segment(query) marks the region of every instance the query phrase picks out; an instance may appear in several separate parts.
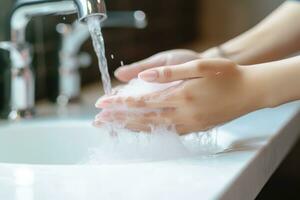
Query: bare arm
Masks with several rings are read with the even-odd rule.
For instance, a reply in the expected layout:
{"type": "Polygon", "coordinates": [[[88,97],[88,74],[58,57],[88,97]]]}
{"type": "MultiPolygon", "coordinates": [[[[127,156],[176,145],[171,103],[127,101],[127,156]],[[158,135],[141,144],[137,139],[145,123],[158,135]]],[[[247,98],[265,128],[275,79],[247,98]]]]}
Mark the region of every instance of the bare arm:
{"type": "Polygon", "coordinates": [[[207,129],[217,125],[222,124],[245,114],[263,108],[270,107],[274,107],[284,103],[296,100],[300,100],[300,56],[296,57],[274,62],[250,65],[238,65],[231,61],[222,58],[214,59],[200,59],[188,62],[180,65],[159,67],[141,72],[139,75],[142,79],[152,82],[166,82],[185,79],[185,81],[177,85],[162,91],[155,92],[135,97],[121,96],[116,95],[102,98],[96,103],[96,106],[104,109],[96,118],[95,125],[100,125],[104,122],[118,120],[124,122],[128,128],[135,130],[141,130],[146,131],[151,130],[151,125],[168,124],[174,125],[179,133],[183,134],[207,129]],[[156,109],[161,111],[159,116],[150,114],[141,114],[135,115],[127,111],[113,110],[104,108],[111,108],[121,104],[126,104],[128,108],[139,109],[143,108],[151,110],[156,109]]]}
{"type": "Polygon", "coordinates": [[[205,58],[222,57],[226,57],[240,64],[254,64],[272,61],[284,58],[300,50],[300,2],[288,1],[283,4],[260,23],[248,31],[237,37],[221,45],[220,44],[220,49],[214,48],[208,50],[200,55],[205,58]]]}
{"type": "Polygon", "coordinates": [[[263,107],[273,107],[292,101],[296,100],[300,100],[300,55],[295,57],[286,59],[278,61],[249,66],[248,68],[249,76],[253,77],[252,82],[256,85],[257,91],[262,90],[263,98],[265,102],[263,107]]]}

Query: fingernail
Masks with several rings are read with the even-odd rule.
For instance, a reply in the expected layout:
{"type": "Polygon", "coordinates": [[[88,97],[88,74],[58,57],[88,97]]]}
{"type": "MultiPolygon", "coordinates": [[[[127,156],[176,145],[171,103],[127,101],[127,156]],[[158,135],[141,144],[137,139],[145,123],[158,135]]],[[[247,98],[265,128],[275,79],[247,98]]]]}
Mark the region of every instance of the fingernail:
{"type": "Polygon", "coordinates": [[[114,74],[116,77],[120,75],[120,72],[121,74],[124,70],[125,72],[128,67],[128,65],[124,66],[126,65],[122,66],[121,66],[114,71],[114,74]]]}
{"type": "Polygon", "coordinates": [[[150,71],[146,71],[139,73],[138,77],[141,79],[145,80],[146,81],[151,81],[149,82],[156,80],[158,77],[158,72],[155,70],[148,70],[150,71]]]}
{"type": "Polygon", "coordinates": [[[119,76],[117,75],[121,72],[120,71],[124,70],[122,68],[124,67],[120,67],[114,71],[114,75],[117,76],[119,76]]]}
{"type": "Polygon", "coordinates": [[[96,115],[95,119],[97,120],[106,119],[110,116],[110,112],[102,111],[102,112],[96,115]]]}
{"type": "Polygon", "coordinates": [[[100,97],[102,98],[99,98],[95,104],[96,107],[99,108],[104,108],[109,106],[113,101],[113,97],[106,98],[100,97]]]}

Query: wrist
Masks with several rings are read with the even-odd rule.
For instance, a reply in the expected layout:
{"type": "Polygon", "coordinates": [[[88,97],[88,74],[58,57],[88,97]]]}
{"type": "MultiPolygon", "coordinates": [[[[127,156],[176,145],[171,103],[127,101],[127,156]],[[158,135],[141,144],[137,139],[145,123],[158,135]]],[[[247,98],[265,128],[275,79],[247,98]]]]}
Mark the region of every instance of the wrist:
{"type": "Polygon", "coordinates": [[[249,91],[252,93],[259,108],[272,108],[280,105],[285,103],[300,99],[300,90],[299,92],[300,84],[300,71],[299,69],[300,57],[293,58],[279,61],[249,66],[243,67],[249,84],[249,91]]]}
{"type": "Polygon", "coordinates": [[[245,82],[245,89],[244,87],[245,93],[247,106],[250,111],[266,108],[274,107],[275,103],[274,100],[270,94],[273,91],[271,91],[268,83],[264,73],[261,67],[254,65],[249,65],[245,66],[242,66],[243,75],[245,82]]]}
{"type": "Polygon", "coordinates": [[[205,59],[216,58],[227,58],[223,55],[222,54],[222,53],[219,47],[217,46],[218,47],[213,47],[199,54],[200,57],[205,59]]]}

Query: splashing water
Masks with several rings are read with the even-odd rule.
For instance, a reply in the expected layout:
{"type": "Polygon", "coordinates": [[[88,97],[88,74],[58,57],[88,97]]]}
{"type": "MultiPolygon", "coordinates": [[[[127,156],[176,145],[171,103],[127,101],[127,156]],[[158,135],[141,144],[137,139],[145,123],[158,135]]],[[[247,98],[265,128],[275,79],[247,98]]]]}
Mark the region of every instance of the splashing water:
{"type": "MultiPolygon", "coordinates": [[[[94,164],[115,163],[144,161],[153,161],[175,159],[194,156],[204,156],[211,155],[223,151],[223,147],[219,146],[217,139],[218,137],[218,132],[216,128],[208,131],[191,133],[182,137],[178,135],[174,126],[166,125],[162,124],[158,126],[149,125],[151,128],[150,134],[142,131],[138,132],[131,131],[125,128],[126,122],[121,122],[117,120],[114,122],[108,123],[99,127],[99,132],[104,133],[103,143],[97,148],[90,149],[90,156],[88,162],[94,164]],[[112,138],[108,133],[112,126],[118,137],[112,138]]],[[[180,81],[166,84],[149,83],[139,79],[134,79],[122,88],[118,90],[116,95],[121,96],[137,96],[166,89],[181,82],[180,81]]],[[[124,105],[116,107],[108,108],[112,111],[123,111],[138,116],[149,112],[154,113],[158,116],[162,110],[156,109],[142,109],[138,108],[134,109],[130,109],[124,105]]]]}
{"type": "Polygon", "coordinates": [[[99,67],[101,74],[102,82],[104,91],[106,95],[110,95],[112,91],[111,82],[108,70],[107,60],[105,54],[105,48],[104,41],[101,29],[100,18],[96,16],[91,16],[87,18],[87,22],[90,34],[91,34],[93,45],[95,51],[98,59],[99,67]]]}
{"type": "MultiPolygon", "coordinates": [[[[157,127],[151,127],[151,133],[139,132],[132,131],[125,128],[125,123],[115,122],[105,124],[99,128],[99,132],[104,133],[103,143],[97,148],[90,149],[90,155],[89,160],[84,162],[96,164],[135,161],[147,161],[171,159],[195,155],[206,155],[215,153],[221,151],[217,144],[217,133],[216,129],[206,132],[193,133],[183,137],[178,136],[175,128],[171,126],[161,125],[157,127]]],[[[94,48],[98,58],[100,72],[105,93],[107,95],[112,93],[111,82],[108,70],[107,61],[105,55],[105,51],[104,40],[101,31],[100,21],[98,17],[94,17],[92,16],[87,19],[89,29],[92,39],[94,48]]],[[[131,81],[128,85],[117,91],[117,95],[126,96],[133,96],[145,94],[168,88],[179,83],[177,82],[162,84],[148,83],[138,79],[136,79],[131,81]]],[[[125,110],[126,112],[138,115],[150,112],[157,112],[158,116],[160,114],[160,110],[129,109],[125,106],[110,108],[113,110],[125,110]]],[[[120,63],[122,67],[125,63],[121,61],[120,63]]],[[[114,57],[112,54],[111,56],[112,60],[114,57]]]]}

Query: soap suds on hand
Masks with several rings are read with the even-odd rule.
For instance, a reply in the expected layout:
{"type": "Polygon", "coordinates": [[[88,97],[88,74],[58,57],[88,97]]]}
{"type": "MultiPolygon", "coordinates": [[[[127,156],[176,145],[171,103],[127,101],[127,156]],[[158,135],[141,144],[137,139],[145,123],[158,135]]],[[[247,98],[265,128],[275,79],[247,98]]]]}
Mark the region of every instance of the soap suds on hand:
{"type": "MultiPolygon", "coordinates": [[[[165,160],[181,158],[199,155],[207,155],[214,154],[221,151],[221,150],[217,143],[217,129],[214,129],[204,132],[191,133],[184,136],[179,136],[173,126],[160,124],[159,126],[148,125],[152,127],[150,133],[142,132],[136,132],[125,128],[125,123],[123,124],[119,122],[114,122],[105,124],[99,128],[99,134],[103,134],[103,139],[98,148],[90,149],[90,157],[88,163],[97,164],[132,162],[144,161],[165,160]],[[116,134],[115,138],[110,135],[111,127],[116,134]]],[[[177,82],[162,84],[154,83],[149,83],[139,79],[135,79],[117,91],[117,95],[124,96],[135,96],[147,94],[166,89],[180,83],[181,81],[177,82]]],[[[123,107],[113,108],[114,110],[121,109],[130,112],[134,112],[138,114],[142,114],[146,112],[157,112],[159,115],[159,110],[146,110],[140,109],[134,110],[126,108],[126,106],[121,106],[123,107]]]]}

